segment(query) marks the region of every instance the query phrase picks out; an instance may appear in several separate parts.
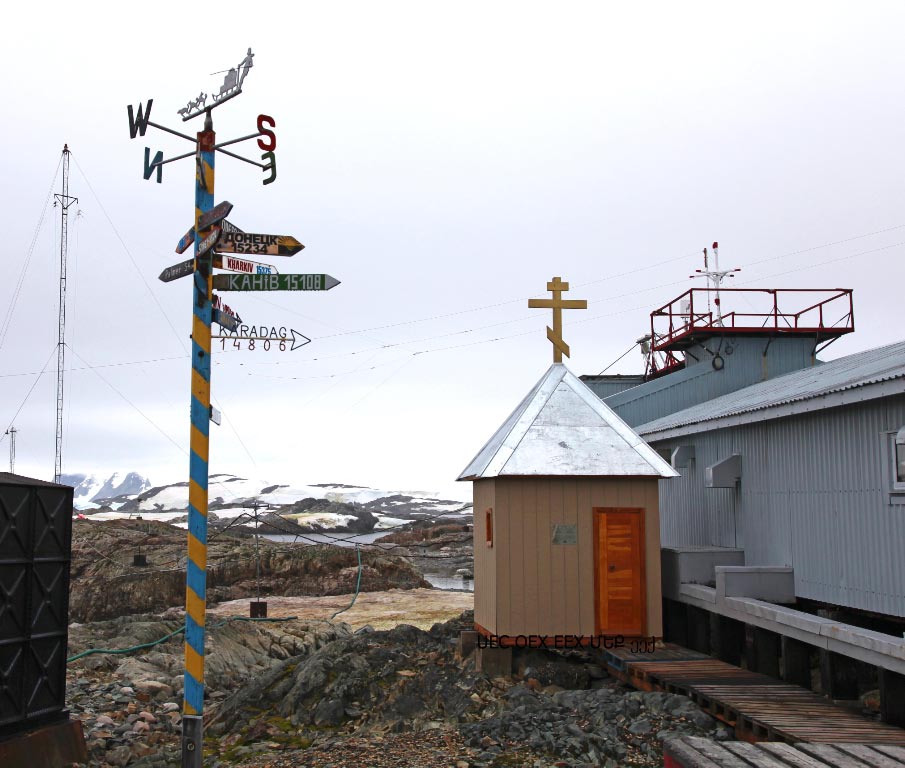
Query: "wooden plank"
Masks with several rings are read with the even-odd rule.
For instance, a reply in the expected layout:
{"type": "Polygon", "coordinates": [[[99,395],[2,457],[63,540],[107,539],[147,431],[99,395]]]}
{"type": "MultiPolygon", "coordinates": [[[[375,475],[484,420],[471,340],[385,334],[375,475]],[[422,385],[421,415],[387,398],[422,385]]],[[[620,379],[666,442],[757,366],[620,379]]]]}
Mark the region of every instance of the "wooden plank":
{"type": "MultiPolygon", "coordinates": [[[[565,589],[562,599],[566,619],[565,624],[566,631],[581,632],[581,619],[579,603],[579,596],[581,585],[581,575],[579,569],[579,550],[586,545],[578,536],[577,482],[587,482],[573,478],[562,478],[559,483],[562,500],[562,522],[576,527],[576,544],[559,544],[555,546],[563,551],[564,558],[563,585],[565,589]]],[[[586,543],[593,545],[592,540],[586,543]]]]}
{"type": "Polygon", "coordinates": [[[896,759],[883,754],[864,744],[856,744],[834,743],[833,746],[842,751],[862,760],[869,765],[879,768],[903,768],[903,763],[896,759]]]}
{"type": "Polygon", "coordinates": [[[553,556],[550,532],[551,528],[550,505],[550,481],[545,479],[539,479],[532,482],[536,489],[537,529],[537,546],[538,558],[537,563],[539,594],[538,603],[538,610],[544,635],[553,635],[560,631],[556,626],[553,620],[553,573],[552,564],[553,556]]]}
{"type": "Polygon", "coordinates": [[[825,763],[796,749],[788,744],[781,742],[768,742],[759,743],[758,748],[771,754],[792,768],[827,768],[825,763]]]}
{"type": "Polygon", "coordinates": [[[545,538],[551,543],[550,556],[550,573],[551,597],[550,614],[555,633],[559,634],[565,631],[564,625],[566,620],[565,602],[563,598],[565,581],[565,546],[552,544],[552,524],[564,524],[563,499],[561,479],[546,480],[548,491],[548,507],[550,514],[550,525],[544,533],[545,538]]]}
{"type": "Polygon", "coordinates": [[[664,753],[669,755],[679,762],[683,768],[722,768],[719,764],[708,758],[687,744],[682,738],[665,741],[663,745],[664,753]]]}
{"type": "Polygon", "coordinates": [[[529,629],[529,633],[538,633],[544,630],[543,621],[539,613],[539,592],[540,586],[538,582],[538,523],[536,491],[536,485],[531,482],[522,484],[521,489],[521,523],[524,527],[524,551],[525,563],[523,577],[523,588],[525,619],[529,629]]]}
{"type": "Polygon", "coordinates": [[[873,744],[872,746],[875,750],[900,761],[905,765],[905,747],[883,745],[877,744],[873,744]]]}
{"type": "Polygon", "coordinates": [[[724,742],[725,747],[736,755],[746,760],[752,765],[758,768],[789,768],[789,766],[776,757],[759,749],[753,745],[745,742],[724,742]]]}
{"type": "Polygon", "coordinates": [[[759,763],[751,763],[734,754],[719,743],[702,737],[685,737],[685,742],[706,757],[714,761],[723,768],[749,768],[753,765],[757,766],[759,763]]]}
{"type": "Polygon", "coordinates": [[[497,634],[507,634],[511,623],[511,597],[510,534],[512,521],[511,492],[511,481],[498,478],[496,482],[495,505],[493,512],[493,547],[495,551],[497,588],[496,593],[496,606],[497,634]]]}
{"type": "Polygon", "coordinates": [[[596,599],[595,588],[595,555],[593,513],[591,505],[591,480],[582,479],[576,482],[576,506],[577,514],[579,585],[578,595],[579,603],[579,620],[582,634],[597,635],[595,603],[596,599]]]}
{"type": "Polygon", "coordinates": [[[524,546],[523,487],[519,484],[509,484],[509,497],[507,508],[508,521],[507,530],[509,543],[507,554],[509,574],[509,617],[505,625],[507,635],[528,635],[537,631],[536,624],[529,629],[525,609],[525,572],[526,568],[524,546]]]}
{"type": "Polygon", "coordinates": [[[805,752],[821,759],[834,768],[872,768],[869,764],[862,761],[837,749],[832,745],[824,743],[802,743],[797,745],[798,748],[805,752]]]}

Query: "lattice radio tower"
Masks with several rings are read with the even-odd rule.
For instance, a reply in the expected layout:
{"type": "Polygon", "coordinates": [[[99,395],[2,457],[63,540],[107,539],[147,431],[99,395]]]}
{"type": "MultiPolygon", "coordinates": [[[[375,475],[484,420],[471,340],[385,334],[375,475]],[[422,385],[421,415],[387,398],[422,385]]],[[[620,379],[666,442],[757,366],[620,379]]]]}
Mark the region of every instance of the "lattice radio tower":
{"type": "Polygon", "coordinates": [[[57,357],[56,437],[54,482],[60,483],[62,460],[64,390],[66,295],[68,239],[68,210],[71,205],[78,202],[78,199],[69,195],[69,155],[68,144],[64,144],[63,155],[63,167],[62,194],[55,194],[55,206],[59,204],[61,211],[59,309],[57,357]]]}

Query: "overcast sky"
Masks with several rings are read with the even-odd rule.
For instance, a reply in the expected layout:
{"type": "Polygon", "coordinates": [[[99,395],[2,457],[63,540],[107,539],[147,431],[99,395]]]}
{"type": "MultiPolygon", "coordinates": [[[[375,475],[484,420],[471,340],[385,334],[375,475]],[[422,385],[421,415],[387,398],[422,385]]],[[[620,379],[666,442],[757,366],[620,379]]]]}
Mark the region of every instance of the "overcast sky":
{"type": "MultiPolygon", "coordinates": [[[[327,272],[343,284],[325,293],[229,294],[224,297],[249,323],[291,327],[314,340],[298,352],[226,350],[214,356],[213,395],[226,419],[212,430],[210,469],[290,483],[339,482],[452,492],[458,474],[553,360],[545,334],[550,312],[526,307],[559,274],[590,309],[564,313],[573,373],[600,373],[649,328],[649,313],[689,288],[703,247],[718,239],[722,267],[742,267],[735,287],[853,287],[857,331],[826,350],[828,359],[902,339],[902,266],[905,249],[905,47],[905,6],[901,2],[661,3],[397,3],[193,4],[162,2],[144,5],[18,3],[6,11],[2,209],[4,278],[0,283],[0,422],[18,428],[17,472],[50,480],[54,466],[59,211],[44,204],[62,186],[58,168],[64,141],[72,152],[70,193],[80,198],[70,231],[64,472],[137,471],[159,484],[188,479],[191,289],[188,278],[164,285],[156,275],[181,259],[173,249],[193,219],[194,174],[191,159],[165,166],[162,185],[142,179],[144,146],[171,156],[192,150],[190,143],[153,129],[130,141],[126,107],[154,98],[152,121],[191,134],[201,120],[183,124],[176,111],[201,92],[213,93],[251,45],[256,57],[240,96],[212,112],[219,141],[252,133],[260,112],[276,119],[278,181],[264,187],[260,169],[218,154],[215,197],[235,204],[230,220],[247,231],[294,235],[307,246],[297,257],[269,260],[282,272],[327,272]]],[[[607,372],[640,373],[642,358],[635,349],[607,372]]],[[[257,161],[261,150],[248,141],[233,149],[257,161]]]]}

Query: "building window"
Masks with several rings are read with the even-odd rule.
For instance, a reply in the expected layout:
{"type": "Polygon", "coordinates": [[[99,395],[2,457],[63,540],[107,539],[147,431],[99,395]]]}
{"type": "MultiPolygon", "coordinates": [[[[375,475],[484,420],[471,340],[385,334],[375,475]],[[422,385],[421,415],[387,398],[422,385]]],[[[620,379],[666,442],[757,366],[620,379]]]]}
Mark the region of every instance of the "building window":
{"type": "Polygon", "coordinates": [[[492,508],[488,508],[485,512],[485,524],[486,546],[489,548],[493,546],[493,521],[492,508]]]}
{"type": "Polygon", "coordinates": [[[897,491],[905,491],[905,425],[897,433],[892,436],[891,445],[892,473],[893,489],[897,491]]]}

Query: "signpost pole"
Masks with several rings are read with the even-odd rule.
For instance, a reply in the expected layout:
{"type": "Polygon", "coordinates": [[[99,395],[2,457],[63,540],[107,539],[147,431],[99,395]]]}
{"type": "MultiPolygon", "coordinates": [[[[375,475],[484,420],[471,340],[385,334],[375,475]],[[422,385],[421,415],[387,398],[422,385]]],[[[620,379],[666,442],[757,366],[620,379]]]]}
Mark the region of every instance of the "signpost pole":
{"type": "Polygon", "coordinates": [[[200,254],[200,245],[208,233],[200,228],[201,217],[213,207],[214,195],[215,137],[210,110],[205,115],[204,129],[197,135],[195,202],[195,261],[193,293],[192,358],[188,554],[186,589],[186,618],[182,768],[198,768],[202,767],[206,586],[209,442],[211,355],[212,282],[212,250],[200,254]]]}

